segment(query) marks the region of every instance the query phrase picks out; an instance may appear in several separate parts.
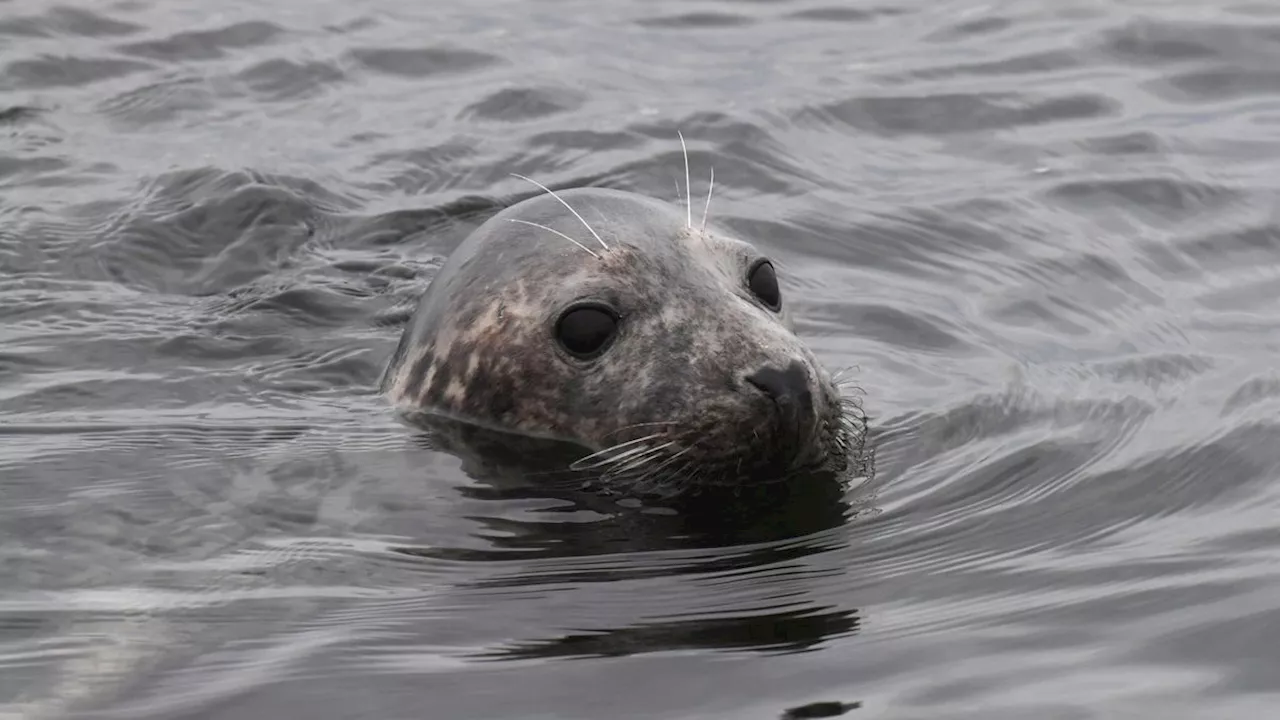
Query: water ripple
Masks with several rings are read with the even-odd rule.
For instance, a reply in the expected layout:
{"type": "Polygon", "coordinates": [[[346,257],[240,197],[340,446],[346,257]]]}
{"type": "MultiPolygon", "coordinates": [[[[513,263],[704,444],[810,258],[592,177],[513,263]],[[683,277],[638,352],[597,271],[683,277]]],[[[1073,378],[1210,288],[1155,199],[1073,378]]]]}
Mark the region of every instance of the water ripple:
{"type": "Polygon", "coordinates": [[[942,135],[957,133],[970,133],[1001,128],[1104,117],[1116,112],[1119,103],[1108,97],[1084,93],[1041,99],[1021,94],[1001,93],[934,95],[924,96],[880,96],[856,98],[806,110],[795,117],[796,122],[803,124],[815,122],[846,125],[852,130],[891,136],[906,134],[942,135]]]}
{"type": "Polygon", "coordinates": [[[437,48],[360,48],[350,51],[350,58],[371,71],[388,75],[407,78],[416,78],[448,73],[466,73],[501,63],[500,59],[491,55],[470,50],[437,48]]]}
{"type": "Polygon", "coordinates": [[[1280,662],[1266,631],[1277,601],[1280,374],[1275,373],[1279,245],[1274,204],[1280,14],[1261,3],[835,3],[821,0],[459,5],[285,3],[66,5],[8,0],[0,33],[0,577],[0,714],[25,717],[368,716],[590,717],[607,705],[617,718],[888,717],[1262,716],[1280,662]],[[514,171],[559,188],[581,183],[635,190],[674,202],[703,198],[715,170],[710,218],[774,256],[798,330],[828,367],[846,370],[872,420],[876,471],[861,483],[709,497],[686,508],[547,487],[529,478],[496,477],[444,453],[397,422],[374,388],[422,288],[472,227],[534,191],[514,171]],[[686,188],[678,129],[687,140],[692,188],[686,188]]]}
{"type": "Polygon", "coordinates": [[[170,61],[179,60],[209,60],[224,57],[228,50],[256,47],[271,42],[285,31],[278,26],[267,22],[242,22],[211,30],[179,32],[163,39],[132,43],[119,47],[120,51],[126,54],[156,60],[170,61]]]}
{"type": "Polygon", "coordinates": [[[60,35],[69,35],[89,37],[110,37],[130,35],[146,30],[143,26],[110,18],[82,8],[56,7],[37,15],[13,17],[0,21],[0,35],[7,35],[33,37],[54,37],[60,35]]]}
{"type": "Polygon", "coordinates": [[[70,87],[88,85],[143,72],[153,68],[149,64],[135,61],[98,57],[46,56],[41,58],[11,62],[5,68],[6,81],[0,82],[0,89],[24,89],[54,87],[70,87]]]}

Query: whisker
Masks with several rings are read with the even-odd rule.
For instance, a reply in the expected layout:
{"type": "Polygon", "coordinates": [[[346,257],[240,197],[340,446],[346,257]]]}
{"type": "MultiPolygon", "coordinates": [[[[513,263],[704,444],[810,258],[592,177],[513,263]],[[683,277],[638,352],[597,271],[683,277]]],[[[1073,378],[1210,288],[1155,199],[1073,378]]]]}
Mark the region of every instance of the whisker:
{"type": "Polygon", "coordinates": [[[843,418],[859,417],[863,416],[863,409],[857,402],[850,400],[842,400],[839,416],[843,418]]]}
{"type": "MultiPolygon", "coordinates": [[[[635,482],[642,483],[658,474],[665,468],[691,450],[693,446],[689,446],[684,449],[674,454],[654,468],[650,469],[635,482]]],[[[685,461],[687,466],[689,461],[685,461]]]]}
{"type": "MultiPolygon", "coordinates": [[[[681,477],[679,482],[681,487],[686,488],[697,488],[702,483],[703,471],[699,470],[681,477]]],[[[681,471],[687,473],[688,469],[687,468],[681,471]]]]}
{"type": "Polygon", "coordinates": [[[831,374],[833,382],[839,382],[847,378],[848,374],[858,369],[858,366],[855,365],[842,368],[831,374]]]}
{"type": "MultiPolygon", "coordinates": [[[[660,422],[645,422],[630,424],[621,427],[606,434],[606,436],[615,435],[621,432],[639,427],[650,426],[668,426],[676,424],[670,421],[662,421],[660,422]]],[[[648,437],[656,437],[652,435],[648,437]]]]}
{"type": "Polygon", "coordinates": [[[547,231],[559,236],[569,241],[597,259],[600,259],[599,255],[578,241],[563,233],[547,226],[519,219],[509,219],[509,222],[517,223],[527,225],[547,231]]]}
{"type": "Polygon", "coordinates": [[[841,405],[861,408],[862,399],[866,396],[866,391],[858,385],[850,383],[836,384],[837,394],[837,399],[841,405]]]}
{"type": "Polygon", "coordinates": [[[653,459],[647,455],[658,454],[662,450],[675,444],[673,440],[662,445],[652,448],[647,453],[641,453],[639,459],[633,459],[624,467],[617,468],[617,473],[624,473],[642,466],[653,459]]]}
{"type": "Polygon", "coordinates": [[[666,459],[659,462],[651,468],[646,468],[643,474],[636,478],[635,482],[641,483],[659,473],[664,468],[674,462],[689,451],[687,447],[685,449],[670,455],[666,459]]]}
{"type": "Polygon", "coordinates": [[[684,158],[686,181],[685,186],[686,192],[687,226],[690,230],[692,229],[691,200],[691,191],[689,161],[687,149],[684,138],[681,132],[677,131],[681,142],[684,158]]]}
{"type": "Polygon", "coordinates": [[[635,481],[634,485],[638,488],[656,491],[664,493],[670,491],[671,488],[688,488],[693,486],[684,482],[684,476],[690,471],[693,461],[687,460],[675,470],[663,476],[655,478],[655,473],[648,473],[635,481]]]}
{"type": "MultiPolygon", "coordinates": [[[[640,461],[642,462],[652,458],[647,456],[655,456],[661,453],[661,448],[643,446],[638,448],[634,448],[611,458],[594,467],[599,467],[607,465],[620,465],[624,463],[640,461]]],[[[616,466],[610,472],[621,471],[616,466]]]]}
{"type": "Polygon", "coordinates": [[[599,452],[607,452],[636,444],[642,442],[659,438],[662,436],[662,433],[651,433],[651,434],[618,443],[599,452]]]}
{"type": "Polygon", "coordinates": [[[604,249],[609,250],[608,246],[600,237],[584,218],[556,193],[548,187],[537,181],[519,174],[510,173],[515,177],[525,180],[539,187],[545,191],[567,208],[573,215],[579,219],[601,245],[604,249]]]}
{"type": "Polygon", "coordinates": [[[704,207],[704,213],[701,225],[700,231],[705,232],[709,209],[712,196],[712,191],[714,187],[714,166],[712,166],[710,170],[710,178],[705,206],[704,207]]]}
{"type": "MultiPolygon", "coordinates": [[[[624,442],[605,448],[587,455],[575,461],[571,466],[575,469],[582,463],[601,456],[618,451],[618,450],[659,438],[661,434],[660,432],[624,442]]],[[[607,464],[613,461],[612,459],[605,459],[600,464],[607,464]]],[[[593,465],[592,467],[596,467],[599,465],[593,465]]]]}
{"type": "Polygon", "coordinates": [[[606,475],[612,478],[625,476],[633,471],[641,469],[646,465],[662,457],[666,448],[673,443],[668,443],[662,446],[649,448],[642,452],[621,461],[613,467],[606,471],[606,475]]]}
{"type": "MultiPolygon", "coordinates": [[[[597,470],[625,462],[632,459],[638,455],[647,455],[652,454],[654,448],[646,446],[641,446],[625,451],[615,457],[607,457],[607,459],[597,461],[589,465],[582,465],[581,461],[573,463],[570,467],[571,470],[597,470]]],[[[617,468],[608,469],[606,473],[616,473],[617,468]]]]}

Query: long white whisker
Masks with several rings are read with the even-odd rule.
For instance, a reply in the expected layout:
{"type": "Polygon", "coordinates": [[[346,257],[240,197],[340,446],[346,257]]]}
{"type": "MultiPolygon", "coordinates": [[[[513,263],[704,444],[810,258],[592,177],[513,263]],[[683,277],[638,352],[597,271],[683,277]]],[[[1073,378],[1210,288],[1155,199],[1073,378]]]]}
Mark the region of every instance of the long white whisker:
{"type": "Polygon", "coordinates": [[[696,485],[695,480],[702,475],[702,470],[695,470],[696,464],[691,460],[681,465],[679,468],[671,473],[670,484],[675,485],[696,485]]]}
{"type": "Polygon", "coordinates": [[[672,455],[667,459],[641,476],[636,482],[641,483],[645,482],[652,478],[692,449],[693,446],[690,446],[672,455]]]}
{"type": "MultiPolygon", "coordinates": [[[[610,433],[610,435],[616,434],[627,430],[645,426],[667,426],[675,424],[670,421],[661,421],[659,422],[644,422],[625,425],[610,433]]],[[[650,437],[655,437],[652,434],[650,437]]]]}
{"type": "Polygon", "coordinates": [[[678,467],[671,473],[665,475],[659,474],[659,471],[651,471],[636,481],[637,486],[646,483],[651,483],[658,488],[662,488],[669,484],[673,477],[677,477],[680,472],[687,470],[687,462],[678,467]]]}
{"type": "Polygon", "coordinates": [[[633,448],[610,458],[595,465],[594,467],[600,467],[604,465],[619,465],[625,462],[635,461],[638,457],[655,454],[661,450],[648,446],[640,446],[642,447],[633,448]]]}
{"type": "Polygon", "coordinates": [[[704,213],[701,225],[701,231],[705,232],[709,209],[712,196],[712,192],[714,185],[714,168],[712,165],[710,172],[710,178],[706,202],[704,208],[704,213]]]}
{"type": "MultiPolygon", "coordinates": [[[[582,467],[582,463],[598,458],[625,448],[646,442],[660,437],[662,433],[655,433],[650,435],[617,444],[603,449],[580,458],[571,465],[575,468],[582,467]]],[[[608,457],[595,464],[588,467],[597,467],[602,464],[607,464],[615,461],[615,458],[608,457]]]]}
{"type": "Polygon", "coordinates": [[[697,482],[702,474],[701,470],[690,472],[695,464],[691,461],[685,461],[680,467],[673,471],[665,478],[659,481],[658,487],[664,489],[672,487],[679,487],[687,489],[692,488],[697,486],[697,482]]]}
{"type": "Polygon", "coordinates": [[[627,466],[611,468],[605,471],[602,477],[609,481],[614,481],[620,478],[625,478],[630,474],[632,470],[641,469],[647,464],[652,462],[657,458],[661,457],[661,452],[655,452],[636,459],[627,466]]]}
{"type": "Polygon", "coordinates": [[[684,156],[686,182],[685,186],[686,192],[687,226],[691,231],[692,227],[691,202],[691,191],[689,161],[687,149],[682,133],[678,130],[678,135],[680,139],[684,156]]]}
{"type": "Polygon", "coordinates": [[[625,476],[633,469],[641,467],[662,456],[661,450],[646,448],[643,452],[628,458],[624,458],[622,462],[606,468],[603,473],[602,479],[611,481],[625,476]]]}
{"type": "Polygon", "coordinates": [[[523,224],[547,231],[559,236],[569,241],[597,259],[600,259],[599,255],[578,241],[563,233],[547,226],[519,219],[509,219],[510,222],[523,224]]]}
{"type": "MultiPolygon", "coordinates": [[[[574,461],[570,465],[571,469],[579,470],[596,468],[616,462],[616,456],[605,454],[614,452],[617,448],[610,448],[585,456],[574,461]]],[[[647,449],[648,445],[641,445],[640,450],[647,449]]],[[[631,451],[624,451],[625,454],[631,451]]]]}
{"type": "Polygon", "coordinates": [[[637,444],[643,442],[661,437],[663,433],[653,433],[635,439],[622,442],[600,451],[602,453],[608,452],[637,444]]]}
{"type": "Polygon", "coordinates": [[[608,246],[600,237],[584,218],[556,193],[546,186],[533,179],[512,172],[513,176],[527,181],[539,187],[545,191],[567,208],[573,215],[579,219],[598,241],[604,249],[609,250],[608,246]]]}
{"type": "Polygon", "coordinates": [[[651,448],[648,453],[644,453],[637,459],[632,459],[626,466],[615,469],[617,473],[623,473],[642,466],[653,459],[650,455],[657,454],[662,450],[675,444],[673,440],[662,445],[651,448]]]}

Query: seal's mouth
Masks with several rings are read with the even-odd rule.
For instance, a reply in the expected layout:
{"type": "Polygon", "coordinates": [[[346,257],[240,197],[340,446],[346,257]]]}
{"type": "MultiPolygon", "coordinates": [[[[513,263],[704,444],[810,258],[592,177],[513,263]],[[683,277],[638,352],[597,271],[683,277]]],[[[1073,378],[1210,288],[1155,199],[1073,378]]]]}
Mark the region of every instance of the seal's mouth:
{"type": "Polygon", "coordinates": [[[759,411],[739,422],[729,423],[706,419],[696,428],[682,429],[671,424],[652,423],[636,436],[582,457],[571,465],[572,470],[587,474],[587,485],[621,492],[670,496],[701,488],[762,486],[789,482],[802,475],[824,473],[842,475],[850,468],[852,456],[862,448],[866,432],[866,418],[856,400],[839,396],[834,385],[823,389],[829,391],[827,410],[815,416],[811,405],[799,411],[785,407],[776,412],[759,411]]]}

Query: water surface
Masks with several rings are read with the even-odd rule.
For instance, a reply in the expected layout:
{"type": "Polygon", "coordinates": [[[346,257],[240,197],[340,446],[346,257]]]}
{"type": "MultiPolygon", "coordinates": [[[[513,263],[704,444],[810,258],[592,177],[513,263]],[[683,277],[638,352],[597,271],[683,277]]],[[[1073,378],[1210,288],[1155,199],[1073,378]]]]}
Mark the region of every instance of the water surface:
{"type": "Polygon", "coordinates": [[[1279,697],[1280,469],[1280,225],[1275,208],[1280,147],[1280,13],[1269,3],[856,0],[406,3],[132,1],[70,4],[6,0],[0,6],[0,716],[20,718],[783,718],[1268,718],[1279,697]],[[551,184],[612,186],[679,201],[679,129],[689,141],[696,197],[715,166],[714,218],[777,256],[799,331],[831,369],[854,366],[875,431],[876,481],[840,494],[813,488],[766,513],[713,508],[696,517],[604,498],[569,500],[477,480],[396,423],[373,390],[409,308],[452,247],[494,210],[529,194],[514,172],[551,184]]]}

